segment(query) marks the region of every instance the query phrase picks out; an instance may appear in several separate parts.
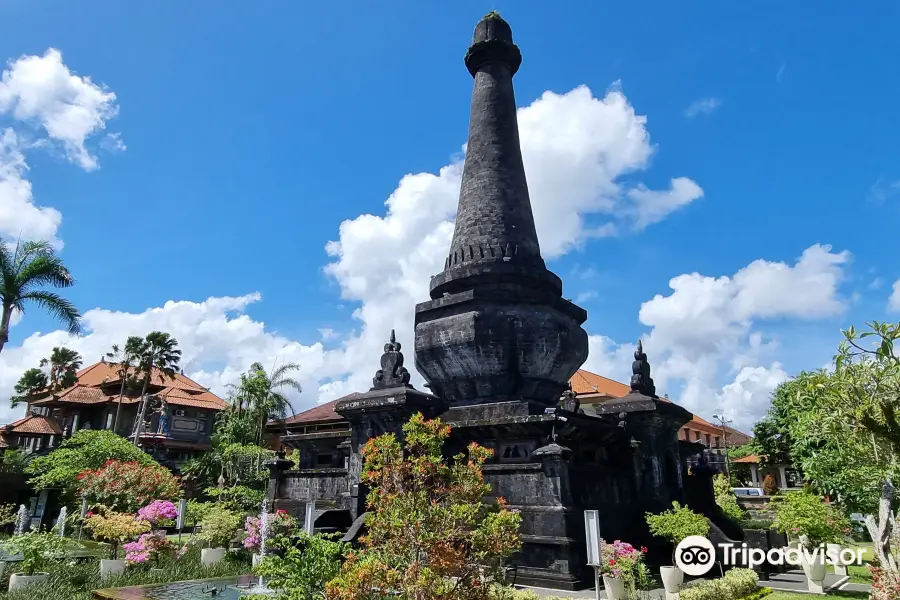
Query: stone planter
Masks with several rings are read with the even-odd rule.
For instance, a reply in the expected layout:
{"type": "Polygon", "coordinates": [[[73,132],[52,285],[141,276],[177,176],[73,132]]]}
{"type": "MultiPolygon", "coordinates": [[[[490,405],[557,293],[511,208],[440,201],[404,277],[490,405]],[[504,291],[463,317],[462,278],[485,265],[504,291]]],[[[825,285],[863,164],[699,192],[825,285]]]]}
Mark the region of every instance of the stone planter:
{"type": "Polygon", "coordinates": [[[826,573],[826,565],[824,553],[820,552],[814,557],[808,557],[803,548],[801,548],[801,566],[807,578],[808,590],[815,593],[824,593],[823,585],[826,573]]]}
{"type": "Polygon", "coordinates": [[[826,546],[827,553],[836,557],[835,561],[831,564],[833,564],[835,574],[839,576],[847,576],[848,574],[847,568],[848,564],[843,561],[840,556],[842,549],[841,545],[829,543],[826,546]]]}
{"type": "Polygon", "coordinates": [[[676,600],[683,584],[684,574],[682,570],[675,566],[660,567],[660,573],[665,592],[666,600],[676,600]]]}
{"type": "Polygon", "coordinates": [[[32,575],[25,575],[18,573],[11,575],[9,582],[9,589],[10,591],[23,588],[29,585],[47,581],[49,577],[49,573],[45,573],[36,573],[32,575]]]}
{"type": "Polygon", "coordinates": [[[206,548],[201,550],[201,566],[211,566],[220,562],[224,559],[226,552],[226,548],[206,548]]]}
{"type": "Polygon", "coordinates": [[[125,560],[121,560],[101,559],[100,564],[100,577],[103,578],[113,575],[118,575],[124,572],[126,563],[125,560]]]}
{"type": "Polygon", "coordinates": [[[626,593],[624,580],[620,577],[616,577],[607,575],[603,575],[602,577],[607,600],[626,600],[627,596],[626,593]]]}

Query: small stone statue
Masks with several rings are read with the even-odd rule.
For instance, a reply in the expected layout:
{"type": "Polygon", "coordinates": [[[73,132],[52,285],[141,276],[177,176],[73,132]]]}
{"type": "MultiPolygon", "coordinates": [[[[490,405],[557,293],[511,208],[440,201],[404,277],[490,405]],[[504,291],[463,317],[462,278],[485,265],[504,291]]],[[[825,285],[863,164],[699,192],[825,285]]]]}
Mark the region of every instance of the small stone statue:
{"type": "Polygon", "coordinates": [[[579,413],[580,402],[571,387],[571,382],[562,394],[558,405],[561,410],[573,413],[579,413]]]}
{"type": "Polygon", "coordinates": [[[373,380],[373,389],[385,389],[395,387],[409,386],[410,378],[410,373],[403,365],[404,359],[401,351],[401,344],[396,342],[395,331],[392,329],[389,342],[384,347],[384,353],[381,358],[381,368],[377,371],[373,380]]]}
{"type": "Polygon", "coordinates": [[[634,353],[633,372],[630,386],[632,391],[653,398],[657,397],[656,394],[655,384],[650,376],[650,366],[646,355],[643,350],[641,341],[639,339],[637,347],[634,353]]]}

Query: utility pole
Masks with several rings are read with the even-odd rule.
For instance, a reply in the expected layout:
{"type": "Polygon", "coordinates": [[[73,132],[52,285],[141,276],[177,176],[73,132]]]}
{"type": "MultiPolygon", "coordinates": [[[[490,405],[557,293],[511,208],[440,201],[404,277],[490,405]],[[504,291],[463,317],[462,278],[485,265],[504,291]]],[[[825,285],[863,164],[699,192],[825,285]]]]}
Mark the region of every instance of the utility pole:
{"type": "Polygon", "coordinates": [[[726,419],[724,415],[713,415],[713,418],[719,421],[722,430],[725,455],[725,464],[726,476],[731,486],[730,469],[728,452],[727,433],[727,425],[734,422],[726,419]]]}

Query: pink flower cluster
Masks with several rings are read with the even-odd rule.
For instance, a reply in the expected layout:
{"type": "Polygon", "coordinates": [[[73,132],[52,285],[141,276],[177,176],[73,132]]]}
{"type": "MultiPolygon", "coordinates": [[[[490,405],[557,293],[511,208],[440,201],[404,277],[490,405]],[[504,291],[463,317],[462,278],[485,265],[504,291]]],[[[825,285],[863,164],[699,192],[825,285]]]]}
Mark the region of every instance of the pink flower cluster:
{"type": "Polygon", "coordinates": [[[632,571],[642,561],[646,548],[637,549],[628,543],[617,540],[611,544],[601,540],[602,545],[601,554],[601,573],[615,577],[620,577],[626,572],[632,571]]]}
{"type": "Polygon", "coordinates": [[[174,549],[173,545],[162,533],[150,533],[142,534],[136,542],[127,543],[122,546],[126,553],[125,561],[129,564],[142,564],[151,560],[157,561],[164,555],[172,553],[174,549]]]}
{"type": "MultiPolygon", "coordinates": [[[[293,520],[284,509],[278,509],[274,514],[269,516],[269,530],[271,536],[286,535],[290,535],[293,524],[293,520]]],[[[258,551],[260,546],[259,525],[259,517],[248,516],[245,521],[244,529],[246,536],[242,542],[244,547],[252,551],[258,551]]]]}
{"type": "Polygon", "coordinates": [[[177,508],[172,502],[161,500],[156,500],[151,503],[139,509],[137,514],[139,519],[155,524],[163,520],[176,518],[178,513],[177,508]]]}

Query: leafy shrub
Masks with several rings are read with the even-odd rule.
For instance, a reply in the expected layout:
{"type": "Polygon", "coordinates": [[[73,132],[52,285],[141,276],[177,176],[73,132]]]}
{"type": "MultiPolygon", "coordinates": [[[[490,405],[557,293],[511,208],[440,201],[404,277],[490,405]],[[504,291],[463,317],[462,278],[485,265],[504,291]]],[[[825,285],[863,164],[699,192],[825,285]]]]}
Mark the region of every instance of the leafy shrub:
{"type": "Polygon", "coordinates": [[[369,516],[361,550],[349,554],[338,576],[327,584],[325,597],[329,600],[365,600],[384,597],[388,589],[406,598],[453,600],[483,600],[490,597],[491,582],[503,580],[502,562],[522,546],[519,535],[520,515],[507,509],[502,498],[490,504],[484,500],[491,488],[484,482],[482,466],[493,452],[474,443],[468,446],[466,454],[458,454],[449,461],[442,453],[451,429],[438,419],[426,421],[420,412],[402,427],[405,437],[402,442],[393,434],[386,434],[369,440],[361,451],[365,461],[361,480],[371,488],[366,500],[369,516]]]}
{"type": "Polygon", "coordinates": [[[22,554],[23,560],[18,564],[25,575],[31,575],[45,568],[51,563],[61,558],[66,546],[66,539],[54,533],[46,532],[29,531],[29,532],[11,537],[0,545],[7,554],[22,554]]]}
{"type": "Polygon", "coordinates": [[[655,536],[663,538],[676,545],[682,540],[690,536],[706,536],[710,528],[709,522],[704,516],[694,512],[685,506],[681,506],[678,502],[672,502],[673,508],[658,514],[646,513],[645,517],[651,533],[655,536]]]}
{"type": "Polygon", "coordinates": [[[216,503],[212,502],[203,502],[192,499],[187,501],[185,509],[185,525],[198,525],[208,513],[216,508],[216,503]]]}
{"type": "Polygon", "coordinates": [[[808,491],[787,493],[775,506],[776,516],[773,526],[780,532],[794,536],[807,538],[809,547],[814,548],[824,543],[838,543],[845,540],[850,531],[849,521],[831,505],[824,502],[818,495],[808,491]]]}
{"type": "Polygon", "coordinates": [[[647,548],[636,549],[630,544],[617,540],[611,544],[602,541],[600,573],[604,575],[622,578],[628,589],[633,591],[648,588],[650,581],[650,573],[643,561],[647,548]]]}
{"type": "Polygon", "coordinates": [[[156,532],[143,534],[136,542],[124,544],[123,548],[126,552],[126,561],[132,565],[143,564],[151,561],[158,566],[161,560],[166,557],[175,555],[175,546],[167,538],[164,533],[156,532]]]}
{"type": "Polygon", "coordinates": [[[728,517],[735,521],[740,522],[744,516],[744,512],[738,503],[727,477],[722,474],[714,476],[713,482],[715,499],[716,503],[728,517]]]}
{"type": "Polygon", "coordinates": [[[869,566],[872,576],[872,586],[870,594],[870,600],[895,600],[900,597],[900,577],[879,567],[869,566]]]}
{"type": "Polygon", "coordinates": [[[680,600],[739,600],[758,592],[758,575],[751,569],[733,569],[725,573],[724,577],[688,584],[680,593],[680,600]]]}
{"type": "Polygon", "coordinates": [[[138,510],[138,517],[143,520],[148,522],[153,525],[172,520],[177,517],[178,509],[172,502],[165,500],[154,500],[154,501],[138,510]]]}
{"type": "Polygon", "coordinates": [[[231,511],[218,506],[209,511],[200,523],[201,529],[199,536],[200,539],[208,544],[210,548],[228,547],[229,543],[236,533],[240,525],[240,516],[231,511]]]}
{"type": "Polygon", "coordinates": [[[322,597],[327,582],[337,576],[340,571],[342,558],[351,546],[338,540],[338,536],[318,535],[309,536],[303,533],[298,546],[289,547],[282,557],[267,555],[253,572],[264,577],[268,586],[280,591],[280,598],[287,600],[309,600],[322,597]]]}
{"type": "Polygon", "coordinates": [[[770,473],[765,475],[762,486],[764,493],[768,496],[772,496],[776,495],[779,491],[779,487],[773,475],[770,473]]]}
{"type": "Polygon", "coordinates": [[[102,506],[97,514],[88,513],[84,525],[91,531],[94,538],[99,541],[104,541],[110,543],[110,559],[114,560],[117,558],[119,545],[125,541],[134,539],[138,536],[150,530],[150,523],[137,518],[131,514],[112,511],[102,506]]]}
{"type": "Polygon", "coordinates": [[[138,508],[155,499],[172,500],[181,497],[180,481],[167,468],[157,465],[143,465],[138,462],[127,462],[111,460],[98,469],[81,471],[77,476],[79,493],[87,497],[91,501],[124,512],[135,512],[138,508]]]}
{"type": "Polygon", "coordinates": [[[136,462],[143,466],[158,465],[145,451],[134,446],[130,441],[107,430],[80,430],[62,442],[60,446],[46,455],[34,458],[27,466],[26,472],[34,476],[28,482],[34,489],[51,488],[64,488],[71,492],[76,488],[76,476],[86,470],[99,469],[109,460],[128,462],[136,462]]]}

